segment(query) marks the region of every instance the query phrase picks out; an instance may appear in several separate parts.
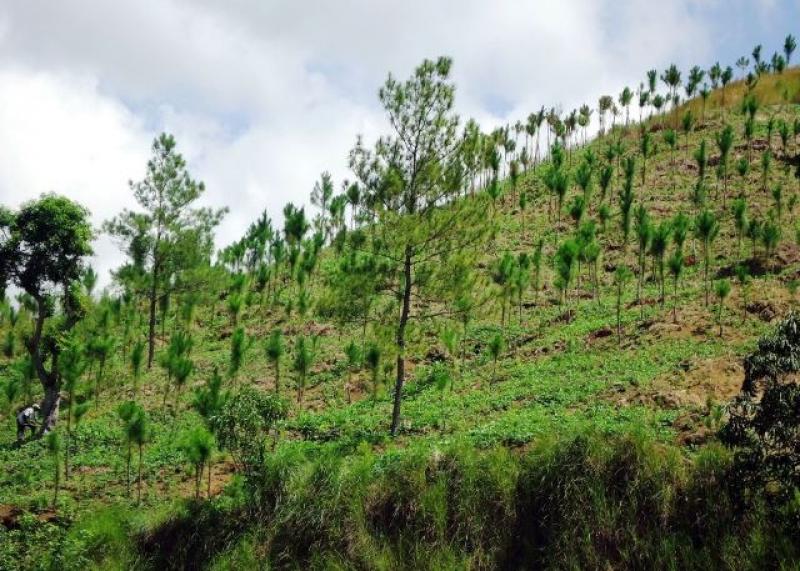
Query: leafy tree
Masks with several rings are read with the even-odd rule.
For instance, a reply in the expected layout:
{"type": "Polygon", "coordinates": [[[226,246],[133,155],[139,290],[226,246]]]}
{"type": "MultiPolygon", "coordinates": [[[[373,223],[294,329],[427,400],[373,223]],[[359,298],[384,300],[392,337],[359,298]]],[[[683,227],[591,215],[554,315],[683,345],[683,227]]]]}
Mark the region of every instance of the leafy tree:
{"type": "Polygon", "coordinates": [[[627,249],[631,226],[631,213],[634,197],[633,185],[634,183],[633,179],[635,166],[635,159],[631,156],[626,159],[625,164],[625,179],[622,191],[620,193],[619,200],[620,204],[621,226],[623,242],[623,247],[627,249]]]}
{"type": "Polygon", "coordinates": [[[743,199],[745,195],[746,179],[750,169],[750,164],[746,157],[741,157],[736,164],[736,169],[741,181],[742,186],[739,195],[743,199]]]}
{"type": "Polygon", "coordinates": [[[643,123],[643,111],[646,106],[650,103],[650,93],[645,89],[643,84],[641,84],[637,91],[638,95],[639,115],[639,123],[643,123]]]}
{"type": "Polygon", "coordinates": [[[762,189],[766,195],[768,191],[768,186],[769,176],[771,168],[772,162],[772,154],[769,148],[764,151],[761,157],[761,175],[762,189]]]}
{"type": "Polygon", "coordinates": [[[730,66],[726,66],[726,68],[721,72],[720,80],[722,87],[721,100],[721,104],[723,109],[723,113],[725,112],[726,104],[726,88],[727,86],[733,78],[733,70],[730,66]]]}
{"type": "Polygon", "coordinates": [[[380,347],[376,342],[372,342],[367,345],[364,359],[365,363],[371,374],[372,390],[372,394],[373,400],[377,400],[377,396],[379,383],[379,378],[382,356],[382,352],[380,347]]]}
{"type": "Polygon", "coordinates": [[[213,373],[203,387],[199,387],[194,391],[192,406],[205,421],[210,425],[214,416],[219,413],[229,397],[229,393],[222,390],[223,379],[219,372],[218,368],[214,367],[213,373]]]}
{"type": "Polygon", "coordinates": [[[311,203],[320,209],[320,216],[317,225],[317,231],[322,232],[326,239],[329,231],[326,219],[328,212],[328,207],[334,193],[334,185],[331,175],[327,172],[323,172],[318,182],[316,182],[311,195],[311,203]]]}
{"type": "Polygon", "coordinates": [[[274,329],[270,334],[267,340],[265,350],[267,359],[272,365],[274,369],[275,381],[275,394],[279,397],[281,392],[280,385],[280,367],[281,361],[285,352],[284,339],[281,329],[274,329]]]}
{"type": "Polygon", "coordinates": [[[493,361],[492,378],[492,383],[497,381],[496,371],[498,358],[499,359],[505,349],[505,340],[501,332],[497,332],[489,341],[488,350],[489,348],[489,353],[493,361]]]}
{"type": "Polygon", "coordinates": [[[774,506],[786,506],[786,501],[795,497],[800,483],[800,453],[795,445],[800,435],[800,387],[794,379],[800,361],[798,316],[793,313],[780,323],[774,333],[759,340],[757,349],[744,359],[745,379],[740,395],[729,406],[729,420],[719,433],[720,439],[735,450],[732,468],[732,477],[741,496],[755,493],[774,506]]]}
{"type": "Polygon", "coordinates": [[[172,366],[173,370],[172,372],[176,386],[174,408],[177,412],[179,399],[187,382],[189,377],[194,370],[194,362],[187,356],[175,360],[172,366]]]}
{"type": "Polygon", "coordinates": [[[741,254],[741,244],[746,234],[749,223],[747,208],[747,201],[743,198],[737,198],[732,205],[732,211],[734,220],[734,224],[738,238],[737,251],[741,254]]]}
{"type": "Polygon", "coordinates": [[[664,265],[664,260],[672,231],[669,221],[665,221],[653,227],[650,243],[650,252],[653,257],[661,292],[660,298],[662,306],[665,302],[666,293],[665,292],[664,265]]]}
{"type": "Polygon", "coordinates": [[[600,199],[601,203],[605,202],[606,197],[609,189],[613,180],[614,174],[614,170],[612,165],[609,164],[604,166],[600,172],[599,181],[601,192],[601,197],[600,199]]]}
{"type": "MultiPolygon", "coordinates": [[[[557,207],[556,211],[557,219],[560,223],[563,205],[569,186],[569,175],[555,158],[551,163],[550,168],[544,172],[543,179],[545,185],[556,198],[556,203],[557,207]]],[[[560,146],[556,142],[551,152],[551,156],[556,157],[562,152],[560,146]]]]}
{"type": "Polygon", "coordinates": [[[708,72],[709,79],[711,82],[714,89],[718,88],[722,72],[722,69],[719,62],[715,62],[708,72]]]}
{"type": "Polygon", "coordinates": [[[160,364],[165,371],[167,376],[166,382],[164,388],[163,405],[166,410],[167,397],[169,392],[172,388],[171,383],[176,377],[185,375],[184,380],[191,372],[192,366],[189,357],[193,343],[191,336],[184,332],[179,330],[172,335],[168,346],[165,352],[160,356],[160,364]]]}
{"type": "Polygon", "coordinates": [[[791,57],[795,50],[797,46],[794,36],[790,34],[785,39],[783,49],[785,56],[786,65],[788,66],[791,61],[791,57]]]}
{"type": "Polygon", "coordinates": [[[358,344],[351,340],[345,348],[345,355],[347,362],[347,378],[345,386],[345,399],[348,404],[352,404],[352,397],[351,393],[352,385],[352,373],[360,365],[362,358],[362,353],[358,344]]]}
{"type": "Polygon", "coordinates": [[[726,279],[720,279],[715,284],[715,292],[718,302],[717,318],[719,327],[719,334],[721,338],[723,334],[722,313],[725,299],[727,298],[731,290],[731,283],[726,279]]]}
{"type": "MultiPolygon", "coordinates": [[[[747,159],[748,163],[752,162],[752,142],[755,132],[755,121],[754,116],[750,115],[745,118],[744,125],[744,136],[747,143],[747,159]]],[[[747,101],[755,101],[754,99],[750,99],[747,101]]]]}
{"type": "MultiPolygon", "coordinates": [[[[516,267],[513,278],[513,288],[517,298],[517,302],[519,323],[522,324],[523,314],[523,297],[530,283],[531,275],[531,267],[532,261],[530,256],[527,253],[523,252],[517,256],[516,267]]],[[[455,330],[451,333],[455,336],[455,330]]]]}
{"type": "Polygon", "coordinates": [[[106,334],[101,334],[91,340],[88,349],[93,359],[97,361],[98,367],[94,381],[94,394],[95,408],[97,409],[101,389],[105,382],[105,371],[107,360],[112,354],[117,341],[112,335],[106,334]]]}
{"type": "Polygon", "coordinates": [[[0,386],[6,401],[6,414],[10,417],[15,402],[19,393],[20,387],[19,379],[14,377],[7,377],[0,386]]]}
{"type": "Polygon", "coordinates": [[[246,334],[244,328],[239,325],[234,331],[231,337],[231,347],[229,361],[229,377],[233,380],[235,385],[238,378],[238,374],[242,367],[244,362],[246,352],[249,346],[246,334]]]}
{"type": "Polygon", "coordinates": [[[92,233],[87,210],[66,198],[51,194],[24,204],[16,214],[0,206],[0,290],[10,282],[28,295],[33,301],[35,312],[33,331],[26,343],[32,366],[44,390],[41,431],[51,431],[58,416],[61,382],[58,372],[59,336],[68,333],[83,316],[84,312],[75,283],[83,273],[85,258],[92,253],[91,245],[92,233]],[[54,319],[56,300],[60,295],[62,314],[58,319],[54,319]],[[48,317],[53,324],[45,330],[48,317]],[[48,360],[51,364],[50,369],[45,365],[48,360]]]}
{"type": "Polygon", "coordinates": [[[576,228],[578,227],[583,219],[584,214],[586,210],[586,202],[584,196],[576,195],[573,200],[569,207],[569,213],[575,224],[576,228]]]}
{"type": "MultiPolygon", "coordinates": [[[[202,426],[195,426],[187,431],[182,437],[179,446],[194,467],[195,471],[195,498],[199,498],[203,473],[204,473],[206,464],[210,466],[215,445],[214,435],[202,426]]],[[[210,499],[211,489],[211,472],[209,472],[207,495],[210,499]]]]}
{"type": "Polygon", "coordinates": [[[204,184],[191,178],[184,159],[177,151],[174,136],[163,133],[154,140],[145,178],[129,185],[142,212],[126,210],[103,225],[104,230],[122,243],[132,262],[117,273],[120,278],[130,274],[140,276],[147,285],[149,306],[148,369],[152,367],[155,351],[156,313],[158,303],[169,295],[170,283],[169,276],[177,271],[210,261],[213,243],[212,232],[227,211],[226,209],[216,211],[206,208],[192,208],[205,189],[204,184]]]}
{"type": "Polygon", "coordinates": [[[126,423],[125,429],[126,439],[129,444],[136,446],[138,453],[137,492],[137,503],[141,503],[143,458],[143,451],[144,447],[152,438],[152,432],[147,414],[141,407],[135,409],[131,417],[126,423]]]}
{"type": "Polygon", "coordinates": [[[644,307],[641,303],[641,293],[644,281],[646,259],[646,255],[653,233],[653,226],[648,211],[641,203],[636,209],[634,216],[635,218],[635,228],[638,244],[638,268],[637,291],[637,301],[642,307],[642,312],[644,307]]]}
{"type": "Polygon", "coordinates": [[[505,327],[508,307],[514,290],[514,276],[517,269],[515,257],[506,251],[503,255],[494,265],[491,277],[493,282],[497,285],[500,291],[501,313],[501,327],[505,327]]]}
{"type": "Polygon", "coordinates": [[[307,376],[310,371],[315,355],[315,348],[316,340],[309,341],[305,337],[301,336],[296,340],[294,351],[293,369],[298,374],[297,391],[297,402],[302,404],[306,385],[307,376]]]}
{"type": "MultiPolygon", "coordinates": [[[[460,377],[459,354],[459,349],[461,341],[458,331],[453,327],[445,326],[441,332],[440,337],[445,348],[453,364],[454,373],[451,377],[451,382],[458,374],[460,377]]],[[[450,385],[452,391],[452,381],[450,385]]]]}
{"type": "Polygon", "coordinates": [[[87,295],[87,296],[91,297],[96,286],[98,279],[98,275],[90,265],[84,271],[82,277],[81,275],[81,280],[87,295]]]}
{"type": "Polygon", "coordinates": [[[681,74],[676,65],[672,64],[661,74],[661,79],[669,89],[673,102],[673,108],[677,108],[676,98],[678,86],[681,84],[681,74]]]}
{"type": "Polygon", "coordinates": [[[465,139],[458,134],[458,117],[453,113],[454,87],[449,81],[451,59],[441,58],[436,61],[424,61],[407,81],[401,82],[390,76],[379,92],[379,97],[389,117],[393,135],[382,138],[373,151],[366,149],[360,139],[351,153],[350,163],[370,200],[382,206],[377,212],[381,247],[377,250],[394,268],[393,274],[401,276],[395,340],[396,348],[396,376],[390,433],[396,435],[399,427],[403,385],[405,381],[406,337],[409,320],[425,316],[425,312],[411,312],[414,293],[426,286],[418,278],[432,269],[434,262],[438,271],[446,275],[448,254],[473,247],[488,229],[483,216],[485,209],[480,199],[466,201],[448,200],[459,195],[463,186],[463,171],[459,152],[465,139]]]}
{"type": "Polygon", "coordinates": [[[732,148],[734,140],[734,135],[733,128],[727,123],[721,131],[716,134],[716,142],[720,152],[720,161],[719,165],[721,170],[724,183],[723,194],[723,208],[724,206],[728,188],[728,165],[730,157],[730,152],[732,148]]]}
{"type": "Polygon", "coordinates": [[[556,285],[562,294],[561,299],[563,304],[567,302],[567,293],[571,284],[574,274],[574,269],[578,259],[580,250],[577,241],[573,239],[568,239],[561,244],[557,251],[555,256],[556,274],[556,285]]]}
{"type": "Polygon", "coordinates": [[[606,113],[608,113],[612,108],[614,104],[613,98],[608,95],[604,95],[599,98],[598,103],[598,109],[600,134],[603,135],[605,132],[605,126],[606,128],[605,119],[606,113]]]}
{"type": "Polygon", "coordinates": [[[701,240],[703,248],[705,305],[709,304],[709,273],[711,258],[711,247],[719,231],[719,225],[716,216],[710,211],[706,209],[701,212],[695,219],[695,233],[697,238],[701,240]]]}
{"type": "Polygon", "coordinates": [[[4,356],[8,359],[13,359],[16,353],[16,344],[17,338],[15,332],[13,328],[9,328],[4,339],[2,351],[4,356]]]}
{"type": "Polygon", "coordinates": [[[619,102],[621,106],[625,108],[625,126],[627,129],[629,122],[629,108],[633,98],[633,93],[630,88],[626,86],[621,93],[619,97],[619,102]]]}
{"type": "Polygon", "coordinates": [[[664,131],[663,137],[664,141],[670,149],[670,175],[672,182],[672,186],[674,191],[675,185],[675,152],[678,142],[677,135],[674,129],[668,129],[664,131]]]}
{"type": "Polygon", "coordinates": [[[680,249],[676,249],[670,257],[667,263],[670,274],[673,279],[674,292],[673,305],[673,321],[677,323],[678,284],[684,268],[685,263],[682,251],[680,249]]]}
{"type": "Polygon", "coordinates": [[[133,347],[130,357],[130,364],[133,381],[133,397],[135,401],[138,393],[139,381],[140,381],[144,356],[145,345],[142,340],[137,340],[133,347]]]}
{"type": "Polygon", "coordinates": [[[783,206],[783,190],[781,185],[777,185],[772,189],[773,207],[773,212],[775,217],[777,221],[779,228],[782,222],[783,206]]]}
{"type": "Polygon", "coordinates": [[[683,253],[684,244],[688,233],[690,222],[689,218],[682,212],[678,212],[673,218],[671,222],[672,233],[673,241],[677,250],[683,253]]]}
{"type": "Polygon", "coordinates": [[[684,135],[685,143],[684,147],[688,154],[689,142],[689,136],[692,131],[694,127],[694,116],[691,109],[687,109],[683,116],[682,121],[682,127],[684,135]]]}
{"type": "Polygon", "coordinates": [[[701,101],[702,101],[701,112],[701,116],[700,123],[705,125],[705,116],[708,99],[709,99],[711,92],[707,85],[705,83],[700,91],[701,101]]]}
{"type": "Polygon", "coordinates": [[[780,226],[771,220],[767,220],[762,224],[760,235],[765,251],[765,256],[768,261],[771,259],[780,241],[781,235],[781,231],[780,226]]]}
{"type": "Polygon", "coordinates": [[[235,467],[249,485],[245,489],[254,496],[249,504],[255,509],[262,505],[266,505],[266,498],[262,498],[259,494],[258,476],[264,463],[266,450],[266,440],[275,423],[286,417],[288,408],[286,402],[282,399],[247,386],[229,398],[219,413],[211,418],[211,425],[219,447],[230,452],[235,467]]]}
{"type": "Polygon", "coordinates": [[[763,223],[756,219],[753,219],[749,224],[746,231],[747,238],[751,241],[751,254],[754,259],[756,258],[756,246],[757,242],[761,239],[762,235],[763,223]]]}
{"type": "Polygon", "coordinates": [[[579,186],[583,194],[584,202],[588,205],[590,199],[594,173],[592,165],[588,161],[584,161],[579,164],[575,170],[574,176],[576,184],[579,186]]]}

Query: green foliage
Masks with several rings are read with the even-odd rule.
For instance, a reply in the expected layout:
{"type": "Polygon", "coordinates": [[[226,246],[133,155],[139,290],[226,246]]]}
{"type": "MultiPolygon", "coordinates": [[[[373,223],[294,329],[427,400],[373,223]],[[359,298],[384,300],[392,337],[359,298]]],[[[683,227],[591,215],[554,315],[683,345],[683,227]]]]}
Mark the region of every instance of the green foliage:
{"type": "Polygon", "coordinates": [[[197,426],[182,435],[180,441],[180,446],[195,469],[195,497],[199,499],[202,475],[205,465],[210,464],[215,445],[214,436],[205,427],[197,426]]]}
{"type": "Polygon", "coordinates": [[[746,500],[753,495],[765,497],[774,506],[780,506],[792,499],[800,483],[799,477],[800,456],[795,445],[800,432],[800,388],[791,376],[798,370],[800,350],[800,328],[796,314],[792,314],[781,322],[774,333],[761,339],[755,352],[745,359],[745,380],[742,393],[731,403],[728,423],[721,429],[720,438],[728,445],[735,448],[734,479],[740,507],[747,506],[746,500]]]}
{"type": "Polygon", "coordinates": [[[228,372],[230,378],[236,381],[238,377],[238,374],[242,367],[245,358],[245,354],[248,346],[247,337],[244,328],[240,326],[233,331],[231,338],[231,345],[228,372]]]}
{"type": "Polygon", "coordinates": [[[153,158],[147,163],[147,172],[143,180],[130,183],[131,190],[142,211],[137,212],[125,209],[116,217],[104,223],[103,230],[119,241],[131,261],[117,271],[117,279],[128,287],[143,285],[147,287],[149,306],[148,343],[148,370],[152,365],[155,353],[156,302],[168,303],[173,281],[169,276],[176,274],[185,274],[210,260],[213,244],[213,230],[227,213],[227,209],[193,208],[194,204],[206,190],[204,184],[191,178],[185,160],[177,150],[177,144],[173,136],[163,133],[154,140],[152,147],[153,158]]]}
{"type": "Polygon", "coordinates": [[[260,392],[250,387],[245,387],[230,397],[224,404],[219,413],[211,418],[211,426],[220,447],[230,452],[240,471],[247,477],[252,477],[265,458],[265,444],[268,433],[276,421],[285,417],[288,409],[287,403],[278,397],[260,392]]]}

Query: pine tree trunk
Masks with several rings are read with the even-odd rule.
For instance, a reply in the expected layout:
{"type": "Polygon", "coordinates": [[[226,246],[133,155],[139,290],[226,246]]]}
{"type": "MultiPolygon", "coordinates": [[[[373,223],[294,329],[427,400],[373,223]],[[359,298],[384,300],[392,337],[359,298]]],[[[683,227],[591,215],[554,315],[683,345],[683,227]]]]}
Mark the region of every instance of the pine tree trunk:
{"type": "Polygon", "coordinates": [[[148,371],[152,368],[154,358],[155,346],[156,311],[157,282],[158,274],[158,265],[154,263],[153,271],[151,276],[152,282],[150,290],[149,309],[148,353],[148,371]]]}
{"type": "Polygon", "coordinates": [[[131,470],[132,452],[131,447],[129,442],[127,449],[126,462],[126,494],[129,499],[131,496],[131,470]]]}
{"type": "Polygon", "coordinates": [[[57,453],[54,457],[55,468],[54,473],[54,486],[53,509],[56,509],[60,486],[60,468],[57,453]]]}
{"type": "Polygon", "coordinates": [[[73,395],[69,394],[69,407],[67,411],[67,433],[65,445],[65,464],[64,468],[65,472],[65,480],[69,481],[70,475],[70,446],[72,438],[71,419],[74,402],[73,395]]]}
{"type": "Polygon", "coordinates": [[[138,469],[137,492],[137,503],[141,504],[142,480],[142,460],[143,446],[139,443],[138,464],[138,469]]]}
{"type": "Polygon", "coordinates": [[[405,337],[406,328],[410,313],[412,284],[412,257],[413,253],[411,245],[406,245],[404,255],[404,288],[401,313],[398,325],[396,340],[398,352],[397,357],[396,377],[391,426],[390,430],[391,436],[396,436],[399,428],[400,420],[400,413],[405,372],[404,361],[406,340],[405,337]]]}

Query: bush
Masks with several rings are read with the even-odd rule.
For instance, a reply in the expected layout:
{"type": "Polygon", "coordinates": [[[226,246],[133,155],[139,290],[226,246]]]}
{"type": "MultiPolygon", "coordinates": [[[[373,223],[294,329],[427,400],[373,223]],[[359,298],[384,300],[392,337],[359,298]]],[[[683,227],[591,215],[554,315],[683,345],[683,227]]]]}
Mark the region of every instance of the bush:
{"type": "Polygon", "coordinates": [[[220,447],[230,452],[238,469],[246,478],[256,473],[265,460],[265,445],[268,434],[275,422],[285,417],[288,409],[287,403],[279,397],[247,387],[228,399],[218,414],[210,418],[210,424],[216,436],[220,447]]]}
{"type": "Polygon", "coordinates": [[[735,449],[734,476],[737,483],[737,497],[743,510],[747,501],[763,495],[775,507],[782,506],[793,499],[800,484],[800,387],[791,376],[800,369],[800,319],[793,313],[777,327],[773,334],[760,340],[756,351],[745,359],[745,380],[742,392],[729,407],[729,420],[720,433],[721,440],[735,449]]]}

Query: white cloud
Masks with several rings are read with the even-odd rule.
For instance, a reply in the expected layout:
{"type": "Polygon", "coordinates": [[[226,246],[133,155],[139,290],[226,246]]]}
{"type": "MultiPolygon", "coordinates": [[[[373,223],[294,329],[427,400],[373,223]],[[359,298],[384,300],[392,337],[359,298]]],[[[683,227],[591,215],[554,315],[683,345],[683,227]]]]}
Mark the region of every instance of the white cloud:
{"type": "MultiPolygon", "coordinates": [[[[142,127],[141,120],[119,103],[98,93],[96,80],[91,77],[28,71],[5,68],[0,72],[0,202],[12,207],[46,192],[58,192],[79,201],[90,209],[97,224],[133,201],[127,187],[127,180],[144,169],[149,144],[149,134],[142,127]]],[[[106,239],[96,243],[96,263],[103,271],[114,265],[115,250],[106,239]]]]}

